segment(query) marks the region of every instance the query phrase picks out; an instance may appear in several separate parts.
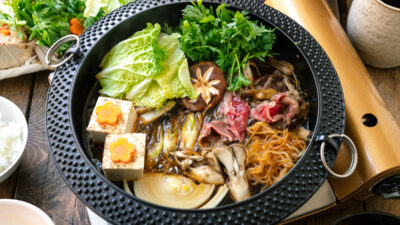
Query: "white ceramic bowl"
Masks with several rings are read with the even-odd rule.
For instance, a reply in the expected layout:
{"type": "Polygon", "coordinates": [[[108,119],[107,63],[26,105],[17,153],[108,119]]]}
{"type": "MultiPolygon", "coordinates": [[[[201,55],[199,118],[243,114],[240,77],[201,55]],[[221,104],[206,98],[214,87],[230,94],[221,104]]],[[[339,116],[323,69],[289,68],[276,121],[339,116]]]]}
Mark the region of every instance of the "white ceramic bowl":
{"type": "Polygon", "coordinates": [[[37,207],[29,203],[23,201],[8,199],[0,199],[0,225],[55,225],[51,219],[47,214],[37,207]]]}
{"type": "Polygon", "coordinates": [[[21,125],[22,129],[22,150],[15,161],[4,171],[0,173],[0,183],[8,178],[17,168],[21,161],[26,145],[28,137],[28,127],[26,119],[24,115],[20,109],[14,103],[9,100],[5,98],[0,96],[0,113],[1,111],[3,117],[2,120],[9,121],[13,121],[21,125]]]}

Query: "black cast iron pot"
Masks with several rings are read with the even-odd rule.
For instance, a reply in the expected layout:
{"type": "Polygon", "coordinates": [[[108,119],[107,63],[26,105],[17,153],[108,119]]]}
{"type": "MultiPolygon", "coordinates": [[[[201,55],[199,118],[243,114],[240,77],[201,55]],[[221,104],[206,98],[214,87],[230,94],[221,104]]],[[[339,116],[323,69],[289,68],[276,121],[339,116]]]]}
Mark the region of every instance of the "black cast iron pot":
{"type": "MultiPolygon", "coordinates": [[[[183,0],[138,0],[109,14],[89,28],[80,38],[80,44],[71,60],[57,69],[48,93],[46,118],[49,144],[58,169],[68,185],[86,205],[110,222],[118,224],[242,224],[272,224],[277,223],[292,213],[309,199],[327,177],[327,173],[322,164],[319,152],[320,144],[316,142],[317,137],[335,133],[342,134],[344,130],[345,116],[344,101],[341,86],[332,64],[321,47],[307,31],[291,19],[279,12],[265,5],[261,1],[233,0],[224,1],[220,0],[204,1],[206,5],[217,5],[225,2],[233,8],[249,11],[252,17],[270,27],[276,27],[277,41],[273,50],[279,53],[279,57],[293,63],[302,88],[307,94],[311,105],[307,125],[312,132],[312,138],[304,155],[290,172],[280,181],[273,186],[245,201],[220,206],[214,209],[198,210],[186,210],[163,207],[138,199],[125,193],[122,189],[105,178],[93,159],[90,147],[87,143],[86,127],[90,105],[95,101],[99,87],[94,75],[100,71],[99,65],[104,55],[117,43],[127,38],[136,31],[144,28],[146,22],[174,25],[178,24],[181,17],[181,10],[191,2],[183,0]]],[[[328,164],[333,165],[337,152],[331,147],[326,153],[328,164]]]]}

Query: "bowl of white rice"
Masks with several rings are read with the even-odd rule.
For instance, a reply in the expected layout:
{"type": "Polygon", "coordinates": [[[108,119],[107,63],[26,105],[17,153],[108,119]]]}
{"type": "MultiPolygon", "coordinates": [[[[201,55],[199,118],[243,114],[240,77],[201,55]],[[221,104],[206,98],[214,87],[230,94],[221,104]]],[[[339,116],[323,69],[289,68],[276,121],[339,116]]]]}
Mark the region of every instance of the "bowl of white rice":
{"type": "Polygon", "coordinates": [[[22,158],[23,153],[27,142],[28,134],[28,128],[25,116],[21,111],[14,103],[9,100],[5,98],[0,96],[0,182],[6,180],[17,168],[22,158]]]}

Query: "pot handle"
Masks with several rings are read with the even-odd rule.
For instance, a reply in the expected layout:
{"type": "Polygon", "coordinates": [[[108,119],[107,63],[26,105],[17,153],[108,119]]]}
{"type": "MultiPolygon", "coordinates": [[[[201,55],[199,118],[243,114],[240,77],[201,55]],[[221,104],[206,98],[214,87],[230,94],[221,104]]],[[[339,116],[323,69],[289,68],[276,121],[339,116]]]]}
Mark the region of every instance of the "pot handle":
{"type": "Polygon", "coordinates": [[[317,137],[316,141],[322,142],[320,149],[320,155],[322,162],[323,165],[330,175],[331,174],[333,177],[338,178],[346,178],[353,174],[357,166],[358,162],[358,155],[356,147],[354,143],[351,139],[351,138],[344,134],[332,134],[330,135],[321,135],[317,137]],[[337,150],[341,147],[337,143],[337,142],[332,139],[334,138],[344,138],[345,141],[348,145],[351,155],[351,161],[350,166],[347,171],[342,174],[339,174],[333,171],[328,165],[325,158],[325,151],[326,145],[327,143],[331,145],[337,150]]]}
{"type": "Polygon", "coordinates": [[[79,53],[80,41],[79,36],[75,35],[68,35],[63,37],[58,40],[51,46],[46,55],[45,61],[48,66],[52,68],[56,68],[64,64],[71,59],[74,55],[78,55],[79,53]],[[66,43],[67,43],[71,41],[76,41],[76,45],[67,50],[64,56],[64,58],[60,63],[56,64],[52,64],[52,58],[60,47],[66,43]]]}

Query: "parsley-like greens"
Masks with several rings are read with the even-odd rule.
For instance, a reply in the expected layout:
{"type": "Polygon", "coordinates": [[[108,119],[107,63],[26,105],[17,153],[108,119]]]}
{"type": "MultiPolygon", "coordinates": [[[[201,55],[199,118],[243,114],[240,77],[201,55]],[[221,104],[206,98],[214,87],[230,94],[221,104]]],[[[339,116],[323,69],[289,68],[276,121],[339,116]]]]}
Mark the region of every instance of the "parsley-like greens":
{"type": "MultiPolygon", "coordinates": [[[[83,25],[87,28],[103,16],[103,12],[99,12],[96,17],[84,18],[83,13],[85,9],[85,0],[7,0],[7,4],[13,9],[14,14],[10,15],[0,12],[0,23],[7,24],[11,30],[17,32],[20,39],[30,41],[37,38],[37,44],[49,47],[59,39],[66,35],[70,34],[70,26],[69,21],[73,18],[83,21],[83,25]],[[25,37],[25,33],[27,34],[27,38],[25,37]]],[[[60,49],[59,53],[64,52],[69,46],[65,45],[60,49]]]]}
{"type": "Polygon", "coordinates": [[[267,28],[263,25],[251,20],[245,11],[240,12],[227,9],[225,4],[218,6],[214,12],[212,7],[208,8],[203,5],[201,0],[197,0],[197,4],[194,3],[183,10],[183,18],[180,25],[180,31],[182,35],[180,39],[180,46],[186,55],[194,62],[205,61],[214,61],[228,76],[229,85],[228,90],[233,91],[237,91],[244,86],[248,86],[252,83],[244,77],[243,70],[245,69],[247,62],[253,59],[264,61],[265,57],[273,55],[271,51],[276,38],[274,33],[274,29],[267,28]]]}

